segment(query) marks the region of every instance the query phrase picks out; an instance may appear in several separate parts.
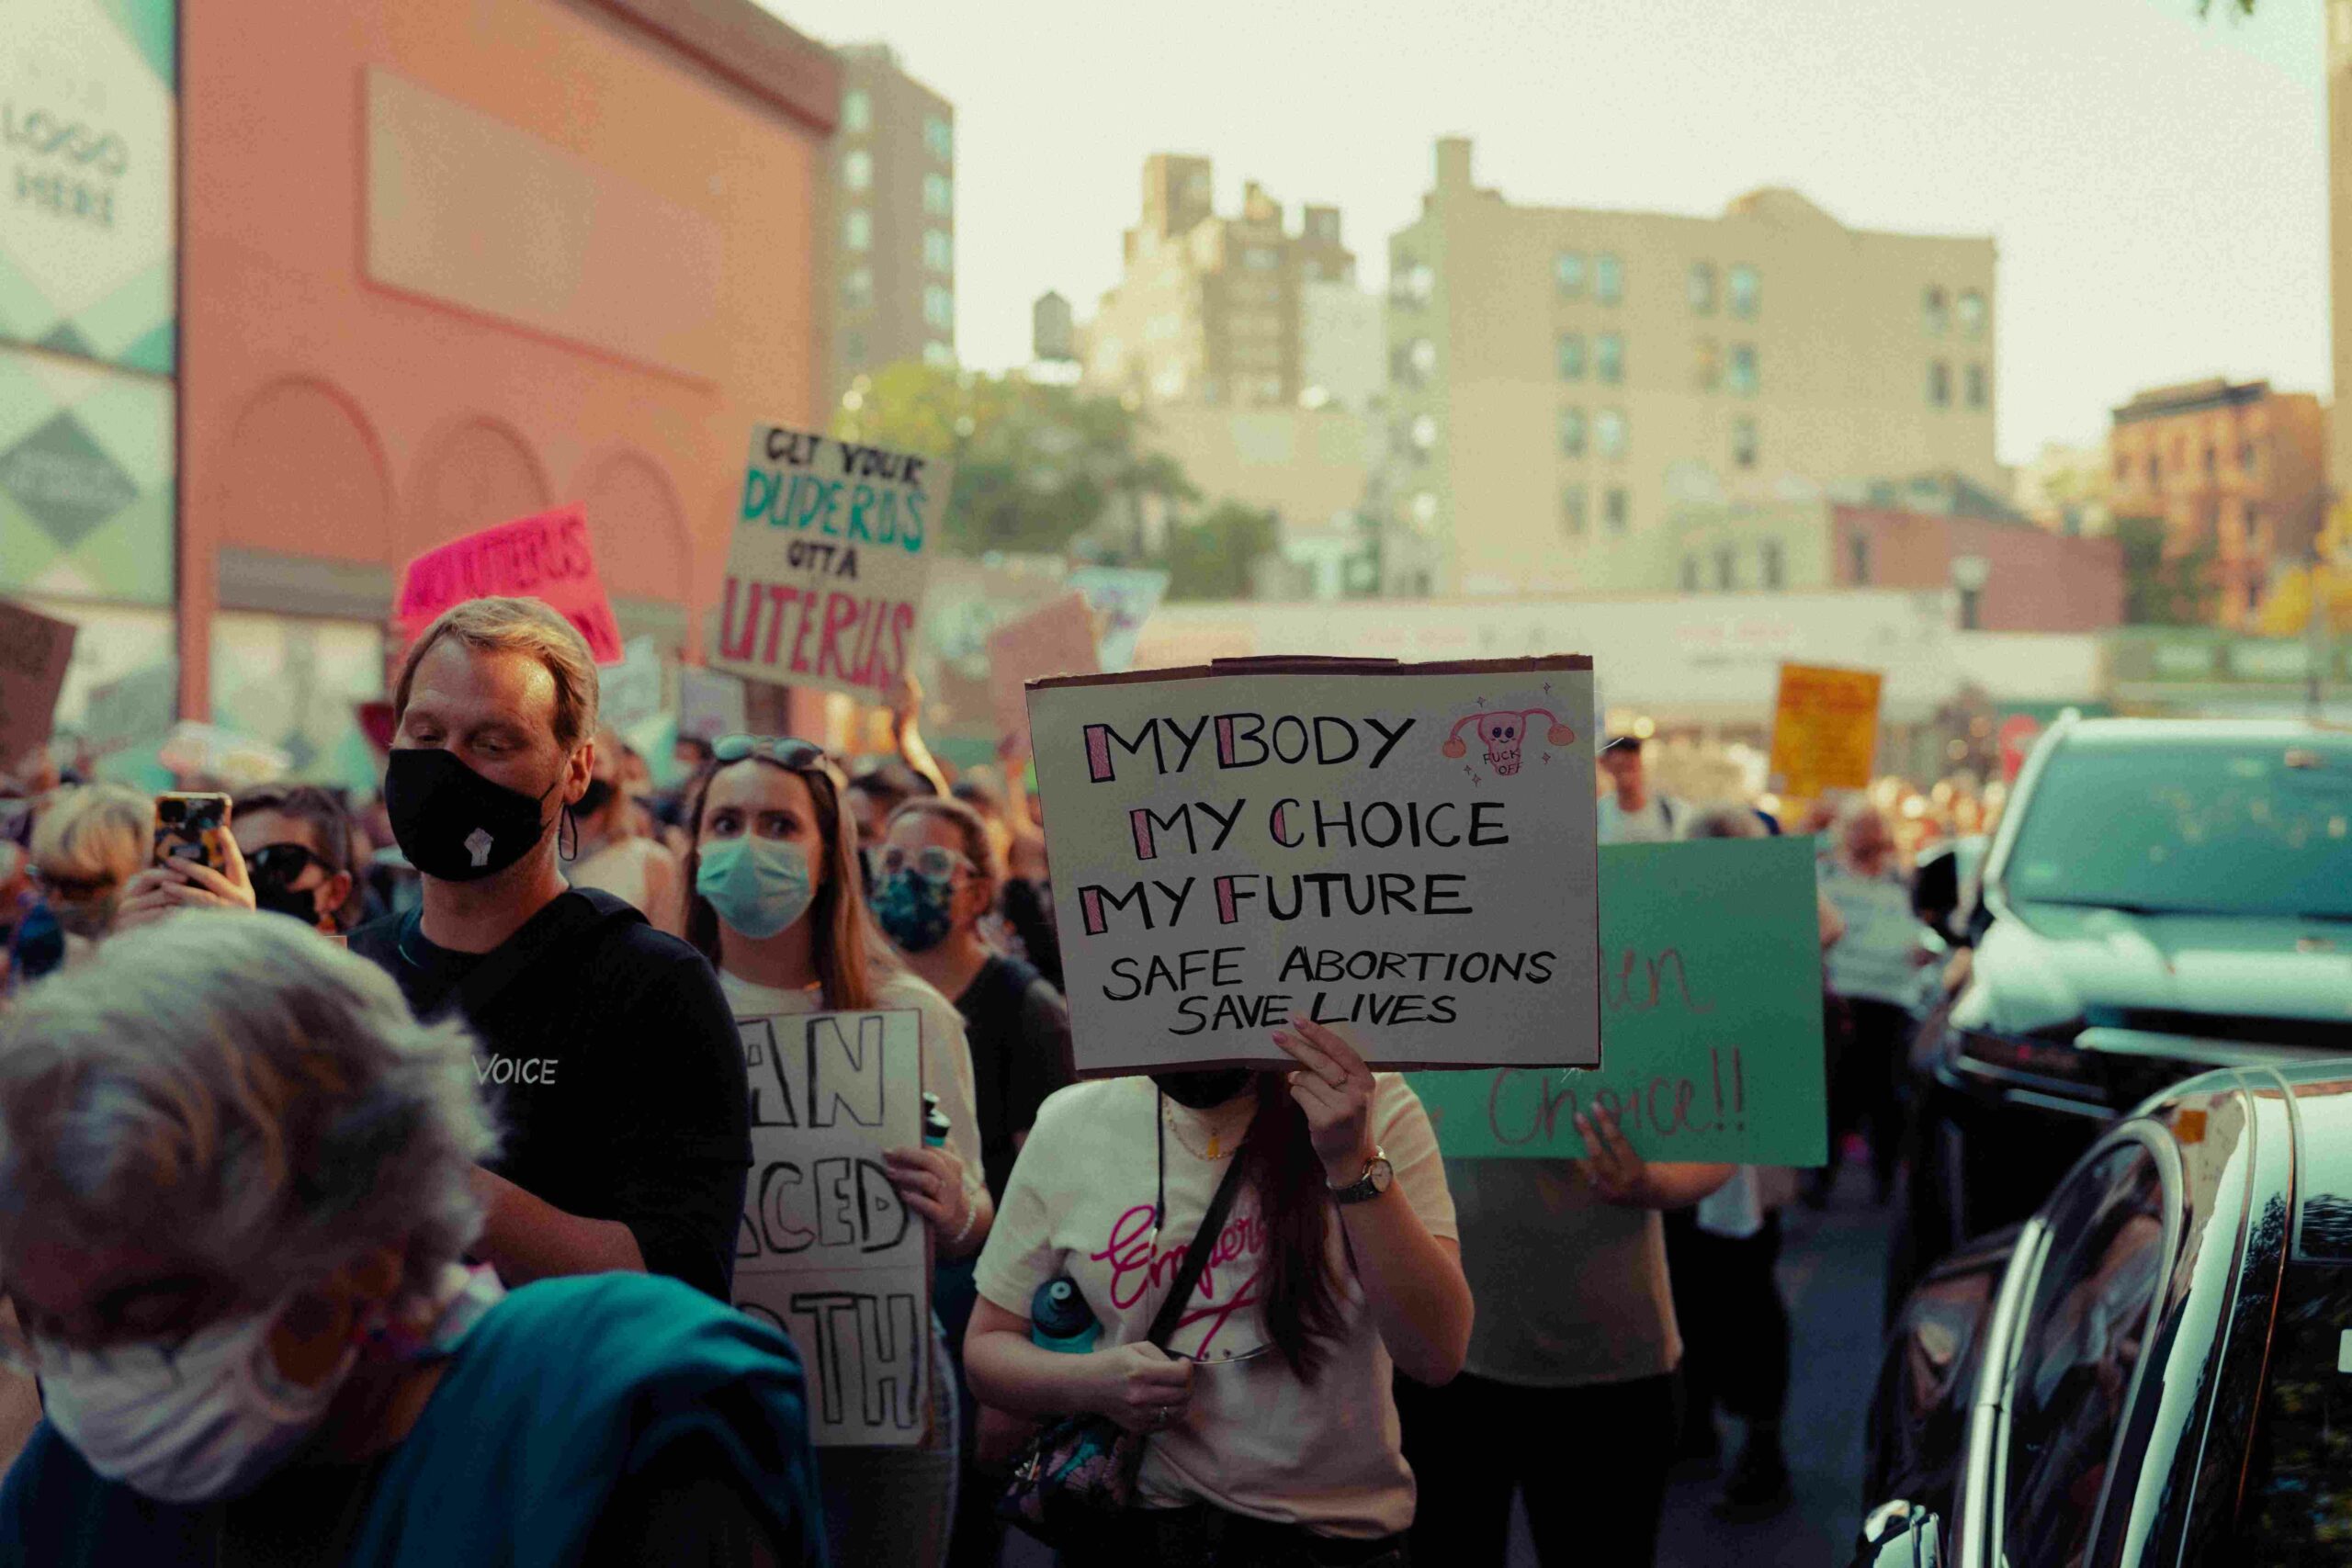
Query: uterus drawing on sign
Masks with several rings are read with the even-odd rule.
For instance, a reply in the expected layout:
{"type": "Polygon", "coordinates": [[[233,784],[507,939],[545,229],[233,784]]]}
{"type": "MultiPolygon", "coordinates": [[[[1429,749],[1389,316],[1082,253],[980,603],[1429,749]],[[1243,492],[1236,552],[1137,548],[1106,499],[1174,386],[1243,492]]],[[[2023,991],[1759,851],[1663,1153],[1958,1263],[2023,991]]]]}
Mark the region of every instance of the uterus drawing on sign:
{"type": "Polygon", "coordinates": [[[1574,731],[1547,708],[1534,707],[1520,710],[1493,709],[1464,716],[1456,722],[1442,748],[1442,755],[1451,760],[1467,757],[1468,748],[1463,738],[1464,729],[1472,728],[1484,747],[1486,765],[1498,776],[1513,776],[1521,770],[1525,745],[1534,718],[1546,720],[1544,741],[1551,746],[1564,748],[1574,742],[1574,731]]]}

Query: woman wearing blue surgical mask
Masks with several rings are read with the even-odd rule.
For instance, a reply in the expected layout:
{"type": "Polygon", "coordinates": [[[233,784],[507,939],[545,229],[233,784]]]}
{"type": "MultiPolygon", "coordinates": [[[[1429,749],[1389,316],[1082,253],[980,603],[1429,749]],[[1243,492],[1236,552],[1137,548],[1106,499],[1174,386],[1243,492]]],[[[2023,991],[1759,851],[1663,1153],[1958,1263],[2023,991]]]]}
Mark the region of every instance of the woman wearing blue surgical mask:
{"type": "Polygon", "coordinates": [[[47,1414],[0,1488],[0,1568],[212,1568],[223,1564],[405,1568],[482,1561],[733,1566],[817,1562],[821,1543],[801,1373],[786,1336],[675,1280],[622,1272],[545,1280],[505,1292],[489,1268],[464,1265],[483,1222],[475,1166],[494,1140],[476,1088],[471,1038],[457,1024],[417,1024],[388,976],[288,921],[195,912],[110,939],[84,967],[29,988],[0,1018],[1,1359],[40,1379],[47,1414]]]}
{"type": "MultiPolygon", "coordinates": [[[[686,872],[694,892],[687,936],[712,959],[737,1018],[876,1009],[920,1011],[923,1083],[950,1122],[944,1147],[893,1150],[885,1157],[899,1194],[931,1227],[937,1258],[950,1263],[977,1254],[994,1220],[985,1184],[971,1061],[962,1021],[947,998],[902,966],[875,927],[860,882],[856,822],[849,816],[842,779],[819,747],[797,739],[729,736],[718,740],[688,819],[694,844],[686,872]]],[[[938,1565],[944,1556],[957,1462],[953,1372],[942,1343],[930,1436],[922,1449],[826,1448],[819,1461],[834,1562],[938,1565]]]]}

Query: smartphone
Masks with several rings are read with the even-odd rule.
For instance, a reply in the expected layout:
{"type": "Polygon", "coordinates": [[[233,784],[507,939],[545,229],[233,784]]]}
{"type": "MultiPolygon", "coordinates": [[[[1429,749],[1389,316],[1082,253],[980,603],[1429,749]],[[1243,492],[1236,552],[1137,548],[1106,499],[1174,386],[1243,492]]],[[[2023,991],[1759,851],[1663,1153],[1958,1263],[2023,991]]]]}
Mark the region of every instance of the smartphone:
{"type": "Polygon", "coordinates": [[[159,795],[155,801],[154,861],[158,865],[175,861],[196,862],[225,874],[228,865],[224,834],[231,810],[230,797],[222,793],[172,793],[159,795]]]}

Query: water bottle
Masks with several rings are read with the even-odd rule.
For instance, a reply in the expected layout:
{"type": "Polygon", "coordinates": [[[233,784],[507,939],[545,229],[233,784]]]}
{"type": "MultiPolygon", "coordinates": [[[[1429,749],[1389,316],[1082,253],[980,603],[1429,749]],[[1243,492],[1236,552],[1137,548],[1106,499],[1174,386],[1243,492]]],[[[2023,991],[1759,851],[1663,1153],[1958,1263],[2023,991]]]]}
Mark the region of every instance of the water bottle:
{"type": "Polygon", "coordinates": [[[937,1148],[945,1146],[951,1123],[940,1108],[937,1094],[926,1090],[922,1097],[924,1108],[922,1142],[926,1147],[937,1148]]]}
{"type": "Polygon", "coordinates": [[[1074,1281],[1065,1275],[1046,1281],[1034,1292],[1031,1306],[1033,1343],[1051,1351],[1078,1354],[1091,1352],[1101,1337],[1102,1328],[1074,1281]]]}

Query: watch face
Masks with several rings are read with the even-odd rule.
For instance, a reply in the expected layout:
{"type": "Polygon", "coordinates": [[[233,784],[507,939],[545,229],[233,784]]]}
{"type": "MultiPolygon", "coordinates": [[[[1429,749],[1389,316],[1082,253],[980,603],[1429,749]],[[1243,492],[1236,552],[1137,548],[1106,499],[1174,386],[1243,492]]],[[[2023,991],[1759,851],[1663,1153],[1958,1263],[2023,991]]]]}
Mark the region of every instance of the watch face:
{"type": "Polygon", "coordinates": [[[1385,1193],[1392,1184],[1394,1173],[1392,1165],[1384,1157],[1376,1157],[1367,1169],[1365,1179],[1374,1194],[1385,1193]]]}

